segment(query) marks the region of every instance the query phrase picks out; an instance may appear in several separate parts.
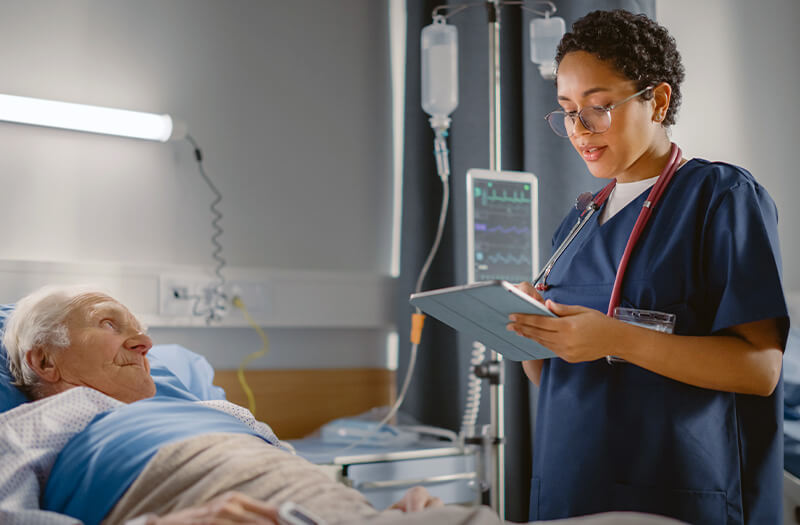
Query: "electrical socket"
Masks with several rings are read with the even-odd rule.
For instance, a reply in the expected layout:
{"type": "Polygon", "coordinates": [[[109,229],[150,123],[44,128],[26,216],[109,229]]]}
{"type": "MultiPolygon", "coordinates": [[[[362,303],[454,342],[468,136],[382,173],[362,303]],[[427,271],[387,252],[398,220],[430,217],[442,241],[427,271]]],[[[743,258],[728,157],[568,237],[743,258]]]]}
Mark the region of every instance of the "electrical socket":
{"type": "Polygon", "coordinates": [[[210,279],[175,276],[161,276],[160,280],[159,299],[159,315],[187,317],[193,316],[193,312],[197,296],[203,297],[203,289],[213,285],[210,279]]]}
{"type": "MultiPolygon", "coordinates": [[[[159,300],[159,314],[164,316],[181,317],[189,317],[194,316],[194,307],[199,296],[201,309],[206,306],[210,290],[217,286],[217,281],[210,278],[194,277],[174,275],[162,275],[160,279],[159,300]]],[[[236,296],[240,297],[249,312],[261,314],[269,313],[272,309],[271,288],[269,284],[262,282],[230,281],[225,284],[224,291],[229,303],[236,296]]],[[[227,304],[229,312],[237,310],[232,304],[227,304]]]]}
{"type": "Polygon", "coordinates": [[[188,286],[175,285],[170,287],[169,292],[168,291],[171,300],[190,300],[190,294],[188,286]]]}
{"type": "Polygon", "coordinates": [[[273,295],[272,287],[267,282],[256,282],[235,281],[227,283],[225,291],[230,301],[237,295],[241,299],[248,311],[252,314],[258,313],[262,315],[272,313],[273,307],[272,299],[273,295]]]}

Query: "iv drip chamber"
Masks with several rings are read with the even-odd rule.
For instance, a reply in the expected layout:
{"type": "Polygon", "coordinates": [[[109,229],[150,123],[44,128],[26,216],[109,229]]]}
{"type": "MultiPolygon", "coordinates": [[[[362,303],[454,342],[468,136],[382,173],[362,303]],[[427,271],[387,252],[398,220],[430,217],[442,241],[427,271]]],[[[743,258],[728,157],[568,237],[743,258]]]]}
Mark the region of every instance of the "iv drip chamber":
{"type": "Polygon", "coordinates": [[[423,110],[431,116],[431,125],[435,127],[449,127],[449,116],[458,104],[458,56],[457,47],[458,43],[457,30],[455,26],[446,24],[444,17],[436,16],[433,23],[423,28],[421,35],[421,101],[423,110]]]}
{"type": "Polygon", "coordinates": [[[530,21],[530,53],[531,61],[538,64],[541,76],[546,79],[554,79],[556,74],[556,69],[555,58],[557,51],[558,44],[565,33],[565,22],[563,18],[559,17],[548,17],[544,18],[535,18],[530,21]]]}

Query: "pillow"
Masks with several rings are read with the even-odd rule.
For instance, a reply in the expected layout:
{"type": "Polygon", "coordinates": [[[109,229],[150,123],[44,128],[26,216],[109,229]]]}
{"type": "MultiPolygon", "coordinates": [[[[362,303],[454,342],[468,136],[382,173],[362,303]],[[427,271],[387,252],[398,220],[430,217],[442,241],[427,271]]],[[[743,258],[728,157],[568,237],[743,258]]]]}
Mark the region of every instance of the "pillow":
{"type": "MultiPolygon", "coordinates": [[[[225,394],[223,389],[212,384],[214,370],[204,357],[181,346],[172,344],[154,346],[147,355],[151,365],[151,372],[157,387],[157,395],[167,395],[171,397],[182,394],[189,394],[189,398],[196,398],[200,400],[225,400],[225,394]]],[[[0,342],[0,414],[30,400],[12,384],[12,378],[7,365],[7,351],[0,342]]],[[[0,335],[4,330],[6,320],[13,310],[15,305],[0,305],[0,335]]]]}
{"type": "Polygon", "coordinates": [[[147,356],[150,362],[151,374],[156,382],[157,387],[161,386],[161,382],[169,382],[197,397],[200,400],[225,400],[225,391],[220,387],[213,385],[214,370],[206,358],[179,345],[173,344],[153,346],[147,356]]]}
{"type": "MultiPolygon", "coordinates": [[[[7,356],[6,350],[0,341],[0,413],[11,409],[19,405],[28,401],[25,395],[13,385],[11,375],[8,369],[7,356]]],[[[14,305],[0,305],[0,335],[4,331],[6,319],[14,309],[14,305]]]]}

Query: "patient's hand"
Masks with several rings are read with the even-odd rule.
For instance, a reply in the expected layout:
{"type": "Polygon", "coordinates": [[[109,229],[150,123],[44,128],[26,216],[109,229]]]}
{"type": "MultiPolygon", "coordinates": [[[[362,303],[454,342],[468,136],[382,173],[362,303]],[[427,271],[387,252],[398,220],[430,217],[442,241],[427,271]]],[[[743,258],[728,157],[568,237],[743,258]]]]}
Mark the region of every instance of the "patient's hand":
{"type": "Polygon", "coordinates": [[[186,525],[191,524],[218,525],[239,524],[243,523],[255,525],[279,525],[278,511],[276,507],[264,504],[243,494],[236,492],[228,492],[204,504],[193,507],[148,520],[146,525],[186,525]]]}
{"type": "Polygon", "coordinates": [[[431,496],[425,488],[421,486],[417,486],[409,489],[401,500],[393,504],[389,509],[398,509],[404,512],[413,512],[422,510],[427,508],[442,507],[444,504],[440,498],[431,496]]]}

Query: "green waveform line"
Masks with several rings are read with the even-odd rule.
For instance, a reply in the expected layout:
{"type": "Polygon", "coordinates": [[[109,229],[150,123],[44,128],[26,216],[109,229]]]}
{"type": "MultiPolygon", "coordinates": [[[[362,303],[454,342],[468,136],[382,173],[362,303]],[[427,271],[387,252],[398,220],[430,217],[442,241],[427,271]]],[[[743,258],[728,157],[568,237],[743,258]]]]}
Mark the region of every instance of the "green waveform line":
{"type": "Polygon", "coordinates": [[[484,195],[484,199],[493,202],[501,202],[522,204],[526,204],[531,202],[531,198],[526,198],[524,194],[520,197],[516,191],[513,194],[510,198],[505,190],[503,190],[503,196],[498,196],[496,190],[492,190],[491,195],[484,195]]]}

